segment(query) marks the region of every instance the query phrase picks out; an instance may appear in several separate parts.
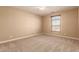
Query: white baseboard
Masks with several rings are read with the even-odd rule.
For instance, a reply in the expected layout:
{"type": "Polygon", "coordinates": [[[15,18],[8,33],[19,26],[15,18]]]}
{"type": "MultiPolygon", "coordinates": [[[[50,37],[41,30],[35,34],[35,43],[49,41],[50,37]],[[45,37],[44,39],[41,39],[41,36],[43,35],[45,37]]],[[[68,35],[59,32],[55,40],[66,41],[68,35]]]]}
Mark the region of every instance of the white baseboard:
{"type": "Polygon", "coordinates": [[[16,38],[7,40],[5,41],[1,41],[0,44],[1,44],[14,41],[26,38],[29,38],[35,36],[43,34],[41,33],[32,33],[34,34],[29,34],[29,35],[16,38]]]}
{"type": "Polygon", "coordinates": [[[35,36],[43,34],[46,35],[55,36],[62,37],[66,38],[79,40],[79,38],[71,37],[65,36],[55,35],[48,33],[35,33],[31,34],[24,36],[12,39],[10,39],[5,41],[1,41],[0,44],[6,43],[18,40],[26,38],[34,37],[35,36]]]}
{"type": "Polygon", "coordinates": [[[55,35],[48,33],[43,33],[46,35],[56,36],[65,38],[72,39],[79,40],[79,38],[74,37],[64,36],[59,35],[55,35]]]}

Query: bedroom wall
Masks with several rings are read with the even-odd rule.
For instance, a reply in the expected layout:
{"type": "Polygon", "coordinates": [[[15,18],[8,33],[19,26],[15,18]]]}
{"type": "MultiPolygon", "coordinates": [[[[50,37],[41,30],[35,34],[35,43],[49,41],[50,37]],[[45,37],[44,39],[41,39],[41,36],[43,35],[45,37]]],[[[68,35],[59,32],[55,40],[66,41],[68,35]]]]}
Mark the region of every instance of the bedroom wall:
{"type": "Polygon", "coordinates": [[[66,36],[73,37],[78,37],[78,9],[73,9],[69,10],[58,12],[53,13],[49,15],[43,17],[43,31],[44,33],[48,33],[54,35],[66,36]],[[55,16],[56,15],[61,15],[61,31],[59,32],[54,32],[52,31],[51,33],[51,16],[55,16]]]}
{"type": "Polygon", "coordinates": [[[35,33],[39,33],[43,30],[41,28],[42,26],[42,20],[40,16],[35,15],[28,12],[13,8],[7,7],[0,7],[0,43],[2,41],[9,40],[13,38],[15,38],[29,35],[35,33]]]}
{"type": "Polygon", "coordinates": [[[78,9],[78,38],[79,36],[79,7],[78,9]]]}

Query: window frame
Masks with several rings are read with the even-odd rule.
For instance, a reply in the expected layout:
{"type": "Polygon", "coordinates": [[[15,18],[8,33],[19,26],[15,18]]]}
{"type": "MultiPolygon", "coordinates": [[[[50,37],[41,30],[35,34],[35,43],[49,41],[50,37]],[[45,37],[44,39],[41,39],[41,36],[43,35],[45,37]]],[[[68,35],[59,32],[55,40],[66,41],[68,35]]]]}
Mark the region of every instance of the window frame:
{"type": "Polygon", "coordinates": [[[53,16],[51,16],[51,32],[61,32],[61,15],[55,15],[53,16]],[[60,16],[60,31],[53,31],[53,29],[52,26],[53,28],[52,21],[52,17],[56,17],[55,16],[60,16]]]}

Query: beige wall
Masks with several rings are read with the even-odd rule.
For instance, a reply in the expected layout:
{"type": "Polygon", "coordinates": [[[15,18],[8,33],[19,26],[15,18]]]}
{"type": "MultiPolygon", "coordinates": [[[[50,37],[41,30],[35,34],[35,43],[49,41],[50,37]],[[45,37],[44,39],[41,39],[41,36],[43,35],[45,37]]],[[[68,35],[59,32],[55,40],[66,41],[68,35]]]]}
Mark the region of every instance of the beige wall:
{"type": "Polygon", "coordinates": [[[73,37],[78,37],[78,9],[71,9],[73,10],[69,10],[60,12],[53,13],[47,16],[44,16],[43,19],[43,32],[46,33],[50,33],[54,35],[60,35],[64,36],[62,35],[73,37]],[[55,16],[56,15],[61,15],[61,32],[51,32],[51,16],[55,16]]]}
{"type": "Polygon", "coordinates": [[[79,36],[79,7],[78,9],[78,38],[79,36]]]}
{"type": "Polygon", "coordinates": [[[35,15],[21,10],[8,7],[0,7],[0,41],[8,40],[8,39],[20,37],[21,36],[25,36],[29,34],[36,33],[40,33],[41,31],[41,27],[42,23],[41,25],[42,21],[40,16],[37,16],[35,15]]]}

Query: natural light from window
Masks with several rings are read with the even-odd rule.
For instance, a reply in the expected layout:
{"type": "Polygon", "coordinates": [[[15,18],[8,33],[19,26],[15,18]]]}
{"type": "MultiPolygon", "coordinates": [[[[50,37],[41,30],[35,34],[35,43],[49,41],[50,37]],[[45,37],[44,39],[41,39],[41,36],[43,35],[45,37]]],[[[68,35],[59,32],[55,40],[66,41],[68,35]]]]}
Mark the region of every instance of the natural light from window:
{"type": "Polygon", "coordinates": [[[60,31],[60,16],[52,16],[52,31],[60,31]]]}

